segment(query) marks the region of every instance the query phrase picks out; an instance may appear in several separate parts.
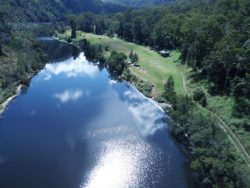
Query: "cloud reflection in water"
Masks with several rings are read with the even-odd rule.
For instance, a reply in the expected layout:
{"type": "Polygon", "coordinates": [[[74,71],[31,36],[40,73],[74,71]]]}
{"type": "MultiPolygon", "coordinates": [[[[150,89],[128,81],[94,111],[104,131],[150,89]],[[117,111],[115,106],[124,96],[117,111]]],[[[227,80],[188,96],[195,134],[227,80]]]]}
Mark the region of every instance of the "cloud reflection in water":
{"type": "MultiPolygon", "coordinates": [[[[155,187],[159,182],[162,177],[168,173],[168,167],[171,156],[163,153],[161,148],[151,143],[145,142],[144,138],[150,137],[161,131],[167,132],[164,120],[166,118],[161,108],[156,105],[153,101],[144,96],[134,88],[131,87],[124,92],[119,93],[120,98],[127,107],[129,111],[132,115],[134,120],[132,123],[132,128],[120,126],[106,129],[99,129],[94,131],[88,132],[84,135],[84,139],[98,139],[102,138],[105,140],[101,142],[102,153],[101,151],[97,158],[97,163],[89,173],[87,179],[81,188],[101,188],[105,187],[112,188],[145,187],[155,187]],[[136,132],[133,128],[135,126],[142,137],[138,136],[136,132]]],[[[111,82],[111,85],[116,88],[115,82],[111,82]]]]}
{"type": "Polygon", "coordinates": [[[78,89],[76,90],[65,90],[65,91],[61,93],[57,93],[53,96],[57,99],[62,103],[67,103],[72,101],[74,102],[78,100],[84,95],[87,95],[85,96],[89,95],[89,92],[85,92],[84,94],[83,90],[78,89]]]}
{"type": "Polygon", "coordinates": [[[84,53],[80,53],[79,57],[78,57],[74,60],[71,58],[65,61],[58,63],[54,63],[48,64],[46,65],[44,70],[40,73],[43,75],[43,80],[47,81],[51,79],[53,74],[57,76],[57,75],[64,74],[69,78],[74,78],[78,76],[88,76],[92,78],[99,72],[98,67],[92,65],[87,61],[85,55],[84,57],[84,53]]]}
{"type": "Polygon", "coordinates": [[[161,108],[155,104],[155,102],[150,99],[149,99],[144,96],[138,91],[133,87],[131,87],[131,89],[124,92],[125,93],[121,96],[120,96],[125,103],[128,107],[129,110],[133,116],[136,122],[135,123],[140,134],[144,137],[152,136],[153,135],[159,130],[166,128],[166,126],[165,121],[166,117],[161,108]]]}

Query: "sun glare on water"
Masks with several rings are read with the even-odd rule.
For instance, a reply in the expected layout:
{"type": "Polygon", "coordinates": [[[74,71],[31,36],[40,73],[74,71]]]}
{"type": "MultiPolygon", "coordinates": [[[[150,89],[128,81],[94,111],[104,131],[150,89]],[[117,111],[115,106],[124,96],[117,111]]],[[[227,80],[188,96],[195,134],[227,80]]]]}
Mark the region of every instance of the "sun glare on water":
{"type": "Polygon", "coordinates": [[[82,186],[82,188],[105,188],[103,187],[112,188],[117,188],[138,187],[141,180],[143,174],[143,170],[142,165],[144,160],[146,160],[147,154],[150,146],[144,143],[138,142],[134,144],[122,141],[109,141],[104,143],[106,149],[105,149],[100,158],[98,163],[90,173],[87,183],[82,186]]]}

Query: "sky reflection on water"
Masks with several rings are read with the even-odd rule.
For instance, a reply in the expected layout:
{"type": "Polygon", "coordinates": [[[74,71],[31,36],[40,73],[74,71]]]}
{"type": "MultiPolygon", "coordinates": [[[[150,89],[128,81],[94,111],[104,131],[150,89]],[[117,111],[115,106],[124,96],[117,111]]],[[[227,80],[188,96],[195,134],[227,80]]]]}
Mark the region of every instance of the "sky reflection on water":
{"type": "MultiPolygon", "coordinates": [[[[16,101],[10,105],[0,122],[0,187],[7,188],[23,187],[28,188],[120,188],[152,187],[161,188],[166,187],[183,188],[187,187],[183,165],[185,160],[176,146],[169,137],[167,130],[166,117],[160,108],[156,106],[153,102],[142,95],[133,87],[124,83],[119,83],[110,79],[107,70],[99,71],[98,67],[88,62],[82,52],[76,59],[70,57],[48,65],[36,76],[32,80],[26,93],[18,97],[16,101]]],[[[58,58],[60,53],[56,53],[58,58]]]]}

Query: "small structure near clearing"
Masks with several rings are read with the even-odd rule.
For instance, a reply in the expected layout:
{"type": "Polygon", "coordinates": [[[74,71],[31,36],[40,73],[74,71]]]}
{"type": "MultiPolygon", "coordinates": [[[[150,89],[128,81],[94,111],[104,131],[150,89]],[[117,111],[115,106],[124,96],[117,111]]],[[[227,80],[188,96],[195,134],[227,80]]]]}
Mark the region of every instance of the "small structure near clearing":
{"type": "Polygon", "coordinates": [[[159,51],[159,54],[163,57],[169,57],[170,56],[170,52],[167,50],[168,51],[164,50],[160,50],[162,51],[159,51]]]}

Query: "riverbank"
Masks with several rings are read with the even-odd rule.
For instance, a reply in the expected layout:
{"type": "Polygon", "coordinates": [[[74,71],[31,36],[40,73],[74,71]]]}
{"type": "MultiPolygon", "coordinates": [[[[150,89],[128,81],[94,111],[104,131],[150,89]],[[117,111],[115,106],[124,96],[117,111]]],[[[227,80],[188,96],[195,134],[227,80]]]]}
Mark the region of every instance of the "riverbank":
{"type": "MultiPolygon", "coordinates": [[[[118,38],[111,38],[107,36],[101,35],[96,35],[89,33],[77,32],[77,39],[72,39],[72,43],[77,43],[86,38],[91,44],[95,44],[103,46],[104,49],[108,49],[104,53],[105,57],[109,56],[111,51],[114,50],[118,52],[122,52],[128,56],[131,51],[132,50],[137,53],[139,59],[138,63],[140,67],[133,66],[129,66],[129,71],[130,69],[131,74],[141,79],[146,82],[151,83],[154,87],[154,95],[160,96],[164,91],[164,85],[170,75],[172,75],[174,79],[175,83],[175,90],[180,94],[186,93],[183,87],[181,73],[176,66],[176,62],[178,61],[180,54],[178,51],[171,51],[170,57],[168,58],[161,57],[156,51],[150,49],[150,47],[141,46],[134,43],[124,41],[118,38]]],[[[67,40],[67,38],[70,34],[69,29],[63,34],[57,34],[57,38],[67,40]]]]}
{"type": "Polygon", "coordinates": [[[28,85],[31,77],[35,74],[42,69],[47,62],[47,57],[44,53],[42,47],[32,33],[33,32],[21,31],[16,31],[11,34],[11,40],[7,43],[2,46],[5,54],[0,56],[0,102],[1,114],[8,104],[10,100],[16,95],[17,91],[19,85],[28,85]]]}
{"type": "MultiPolygon", "coordinates": [[[[232,130],[244,147],[247,152],[250,152],[250,142],[247,141],[250,139],[250,134],[239,127],[238,122],[241,122],[241,119],[233,116],[234,100],[231,96],[213,96],[208,93],[209,84],[204,81],[194,81],[191,79],[192,75],[192,69],[185,65],[181,65],[179,62],[180,53],[177,51],[171,51],[170,57],[166,58],[161,57],[158,53],[152,50],[148,47],[143,46],[128,42],[118,38],[111,38],[107,36],[101,35],[95,35],[90,33],[86,33],[78,31],[77,34],[77,38],[72,40],[73,43],[81,41],[83,39],[87,39],[92,44],[101,45],[108,50],[104,52],[106,57],[109,57],[110,51],[114,50],[125,53],[128,56],[132,49],[139,57],[139,63],[140,67],[130,66],[129,67],[131,74],[138,78],[142,79],[144,81],[153,85],[153,91],[152,97],[157,100],[161,100],[161,95],[164,91],[164,85],[168,77],[172,75],[175,85],[175,90],[178,95],[187,95],[192,97],[193,93],[197,88],[201,88],[205,91],[207,98],[207,106],[201,110],[208,111],[217,115],[218,117],[214,117],[220,123],[220,119],[232,130]]],[[[70,34],[70,30],[68,30],[62,34],[58,34],[58,38],[66,39],[70,34]]],[[[143,89],[140,89],[140,85],[135,84],[138,89],[143,92],[143,89]]],[[[201,108],[199,106],[198,110],[201,108]]]]}
{"type": "Polygon", "coordinates": [[[12,96],[6,99],[5,102],[4,101],[1,105],[0,103],[0,118],[5,111],[10,102],[11,102],[20,94],[22,87],[22,85],[18,85],[20,86],[17,86],[16,91],[16,93],[12,96]]]}
{"type": "MultiPolygon", "coordinates": [[[[204,88],[206,85],[201,82],[195,82],[189,77],[192,73],[191,69],[182,64],[177,63],[179,59],[180,53],[176,51],[172,51],[169,58],[163,58],[156,52],[147,47],[124,41],[118,38],[111,38],[107,36],[90,34],[90,33],[77,32],[77,38],[71,41],[77,43],[86,38],[91,44],[96,45],[101,45],[104,49],[108,49],[104,53],[105,57],[109,57],[111,51],[113,50],[124,53],[127,55],[129,54],[131,50],[139,55],[139,63],[140,67],[129,66],[129,69],[132,75],[145,81],[145,82],[152,83],[153,87],[153,91],[158,95],[152,99],[157,100],[157,96],[161,96],[164,91],[164,85],[169,75],[172,75],[173,79],[175,83],[175,90],[179,96],[183,95],[187,95],[191,98],[193,94],[194,89],[198,87],[204,88]]],[[[212,119],[218,119],[210,113],[214,103],[209,102],[214,101],[219,98],[219,104],[223,104],[223,96],[208,96],[208,101],[209,103],[207,107],[202,107],[198,104],[194,105],[195,111],[199,113],[198,116],[202,115],[202,119],[206,121],[205,117],[208,117],[209,121],[212,121],[212,119]]],[[[182,138],[182,136],[177,134],[176,136],[179,137],[179,142],[184,144],[191,153],[193,153],[194,147],[188,148],[192,146],[192,142],[187,144],[191,138],[182,138]]],[[[249,170],[247,166],[243,165],[245,161],[240,158],[237,162],[237,166],[242,166],[247,174],[249,170]]],[[[231,141],[227,138],[228,134],[222,133],[222,140],[215,141],[219,143],[225,141],[231,141]]],[[[70,35],[68,30],[65,34],[58,34],[59,38],[66,38],[70,35]]],[[[234,147],[235,145],[233,140],[232,148],[231,148],[234,153],[235,151],[235,157],[238,156],[237,151],[234,147]]],[[[220,125],[222,123],[216,121],[214,123],[219,125],[214,125],[217,127],[226,126],[224,125],[220,125]]],[[[185,107],[187,101],[184,100],[182,105],[185,107]]],[[[142,92],[135,83],[133,83],[141,92],[145,94],[142,89],[142,92]]],[[[197,136],[203,134],[198,131],[197,136]]],[[[208,152],[206,157],[211,157],[208,152]]],[[[200,120],[196,118],[195,113],[193,114],[195,119],[200,120]]],[[[233,116],[227,113],[226,115],[231,117],[233,116]]],[[[217,131],[219,135],[222,129],[217,131]]],[[[188,135],[186,131],[182,135],[188,135]]],[[[228,104],[222,107],[227,108],[228,104]]],[[[179,127],[173,128],[177,130],[180,128],[179,127]]],[[[182,120],[181,117],[176,119],[182,120]]],[[[173,123],[178,126],[178,123],[173,123]]],[[[192,133],[196,135],[196,132],[192,133]]],[[[206,91],[207,95],[209,93],[206,91]]],[[[183,131],[181,129],[178,131],[183,131]]]]}

